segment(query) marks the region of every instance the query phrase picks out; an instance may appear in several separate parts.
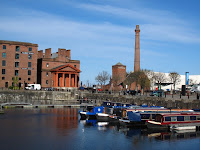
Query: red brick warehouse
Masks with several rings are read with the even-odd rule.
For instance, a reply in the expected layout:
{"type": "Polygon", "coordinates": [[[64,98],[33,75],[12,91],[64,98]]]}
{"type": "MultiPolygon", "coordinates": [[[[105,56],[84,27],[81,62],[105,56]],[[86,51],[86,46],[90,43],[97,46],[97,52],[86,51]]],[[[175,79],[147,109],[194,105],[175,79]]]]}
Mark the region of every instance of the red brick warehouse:
{"type": "Polygon", "coordinates": [[[44,54],[43,55],[43,50],[38,51],[38,78],[37,83],[42,84],[40,85],[44,88],[48,88],[51,87],[63,89],[73,88],[77,88],[79,87],[80,69],[80,61],[78,60],[71,60],[71,50],[62,49],[58,49],[58,52],[56,53],[51,53],[51,49],[49,48],[50,49],[46,49],[44,54]]]}
{"type": "Polygon", "coordinates": [[[0,59],[0,65],[1,69],[0,78],[0,87],[5,87],[7,88],[11,86],[14,86],[13,77],[18,77],[19,83],[18,81],[18,86],[20,87],[24,87],[25,85],[23,84],[28,83],[36,83],[37,81],[37,52],[38,46],[39,45],[25,42],[10,41],[0,40],[0,54],[1,52],[0,59]]]}

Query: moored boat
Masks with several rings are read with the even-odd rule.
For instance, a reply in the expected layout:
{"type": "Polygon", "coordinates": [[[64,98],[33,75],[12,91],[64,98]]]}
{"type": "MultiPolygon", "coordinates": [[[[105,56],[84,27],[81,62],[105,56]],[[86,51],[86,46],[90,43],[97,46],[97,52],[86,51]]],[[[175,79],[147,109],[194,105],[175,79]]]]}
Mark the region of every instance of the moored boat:
{"type": "Polygon", "coordinates": [[[149,120],[146,122],[147,128],[157,130],[163,129],[164,130],[191,130],[189,129],[193,130],[200,127],[200,113],[194,112],[189,112],[187,113],[167,113],[157,114],[154,121],[150,120],[149,120]]]}
{"type": "Polygon", "coordinates": [[[81,111],[79,111],[79,113],[81,117],[81,119],[96,119],[96,113],[102,113],[104,109],[104,107],[102,106],[97,107],[87,108],[87,110],[81,111]]]}

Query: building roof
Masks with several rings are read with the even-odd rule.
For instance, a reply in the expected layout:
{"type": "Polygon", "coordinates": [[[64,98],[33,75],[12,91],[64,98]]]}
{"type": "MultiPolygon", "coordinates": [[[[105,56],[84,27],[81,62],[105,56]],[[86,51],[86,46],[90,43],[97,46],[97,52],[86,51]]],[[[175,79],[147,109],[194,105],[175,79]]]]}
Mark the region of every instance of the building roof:
{"type": "Polygon", "coordinates": [[[66,65],[61,65],[56,67],[52,69],[51,68],[51,72],[63,71],[65,72],[68,71],[66,72],[71,71],[73,70],[74,73],[74,71],[78,73],[82,72],[77,68],[69,64],[66,65]],[[68,70],[70,69],[65,70],[65,68],[69,68],[68,67],[72,69],[72,70],[68,70]]]}
{"type": "Polygon", "coordinates": [[[30,46],[34,47],[38,47],[38,44],[36,44],[25,42],[14,41],[0,40],[0,44],[4,44],[17,45],[30,46]]]}

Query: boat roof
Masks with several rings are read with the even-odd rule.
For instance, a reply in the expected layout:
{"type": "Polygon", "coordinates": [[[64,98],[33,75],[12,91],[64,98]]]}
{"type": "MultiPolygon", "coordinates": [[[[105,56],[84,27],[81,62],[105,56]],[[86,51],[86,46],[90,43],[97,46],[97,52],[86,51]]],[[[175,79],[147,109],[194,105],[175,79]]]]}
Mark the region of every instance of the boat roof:
{"type": "Polygon", "coordinates": [[[161,113],[157,115],[162,115],[163,117],[168,116],[187,116],[200,115],[200,113],[196,112],[183,112],[179,113],[175,112],[177,113],[161,113]]]}

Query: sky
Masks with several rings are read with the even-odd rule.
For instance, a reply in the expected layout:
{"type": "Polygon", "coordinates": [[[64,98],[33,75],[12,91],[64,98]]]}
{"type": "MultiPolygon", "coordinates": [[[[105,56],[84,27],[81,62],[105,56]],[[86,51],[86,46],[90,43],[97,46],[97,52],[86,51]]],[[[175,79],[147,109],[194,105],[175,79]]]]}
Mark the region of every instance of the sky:
{"type": "Polygon", "coordinates": [[[119,62],[126,66],[127,72],[134,71],[135,32],[136,25],[140,26],[140,65],[141,69],[146,69],[158,72],[168,73],[174,71],[182,75],[187,71],[191,75],[200,75],[199,63],[200,51],[200,22],[199,20],[200,12],[199,8],[200,2],[199,0],[170,0],[165,1],[159,0],[69,0],[0,0],[0,40],[28,42],[38,44],[38,50],[44,50],[51,47],[52,52],[57,52],[59,48],[71,49],[71,59],[76,60],[80,60],[80,81],[84,83],[95,84],[95,78],[101,71],[106,71],[112,76],[112,66],[119,62]]]}

